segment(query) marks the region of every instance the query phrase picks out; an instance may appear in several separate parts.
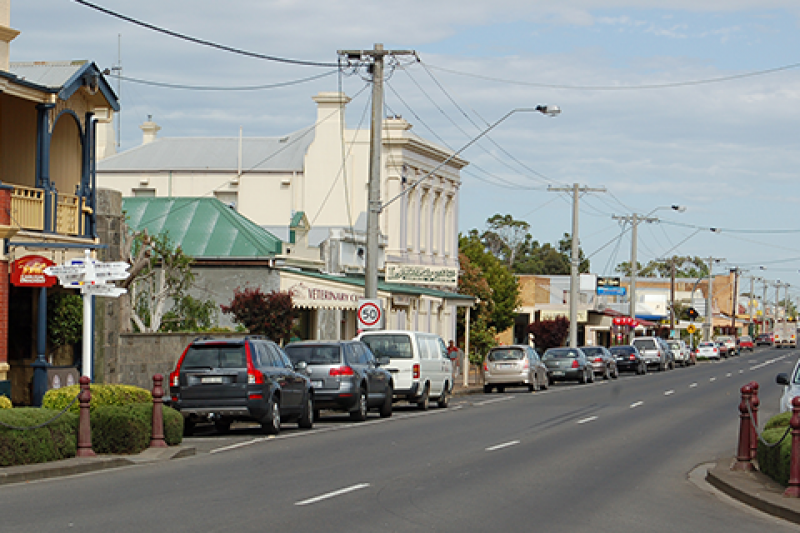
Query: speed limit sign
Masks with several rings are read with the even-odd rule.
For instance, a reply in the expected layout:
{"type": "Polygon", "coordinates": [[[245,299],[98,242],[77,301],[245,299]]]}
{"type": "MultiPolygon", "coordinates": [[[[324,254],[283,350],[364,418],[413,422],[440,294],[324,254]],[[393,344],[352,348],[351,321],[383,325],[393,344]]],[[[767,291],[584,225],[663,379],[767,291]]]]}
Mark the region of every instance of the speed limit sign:
{"type": "Polygon", "coordinates": [[[357,316],[359,329],[374,329],[382,327],[383,312],[382,312],[380,299],[360,299],[358,305],[358,309],[357,316]]]}

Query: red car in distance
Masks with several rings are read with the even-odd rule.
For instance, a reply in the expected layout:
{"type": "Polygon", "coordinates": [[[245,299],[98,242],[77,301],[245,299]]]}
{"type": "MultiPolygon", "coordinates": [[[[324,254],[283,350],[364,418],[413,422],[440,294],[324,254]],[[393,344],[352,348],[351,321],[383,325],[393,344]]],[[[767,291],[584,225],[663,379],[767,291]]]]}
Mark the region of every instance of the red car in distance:
{"type": "Polygon", "coordinates": [[[752,352],[754,349],[754,343],[752,337],[748,335],[743,335],[737,339],[737,344],[740,351],[744,350],[748,350],[752,352]]]}

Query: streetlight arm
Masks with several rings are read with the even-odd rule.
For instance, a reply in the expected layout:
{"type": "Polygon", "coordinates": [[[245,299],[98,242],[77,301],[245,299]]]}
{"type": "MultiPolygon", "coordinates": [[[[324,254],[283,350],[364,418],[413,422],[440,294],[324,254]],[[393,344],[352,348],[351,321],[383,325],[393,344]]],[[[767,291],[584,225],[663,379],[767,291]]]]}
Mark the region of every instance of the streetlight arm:
{"type": "Polygon", "coordinates": [[[557,116],[560,112],[559,106],[547,105],[539,105],[534,108],[517,108],[510,111],[483,131],[461,148],[452,154],[425,175],[414,182],[407,188],[380,206],[380,211],[382,211],[391,204],[414,189],[421,183],[487,134],[497,126],[512,115],[518,112],[539,112],[551,116],[557,116]]]}

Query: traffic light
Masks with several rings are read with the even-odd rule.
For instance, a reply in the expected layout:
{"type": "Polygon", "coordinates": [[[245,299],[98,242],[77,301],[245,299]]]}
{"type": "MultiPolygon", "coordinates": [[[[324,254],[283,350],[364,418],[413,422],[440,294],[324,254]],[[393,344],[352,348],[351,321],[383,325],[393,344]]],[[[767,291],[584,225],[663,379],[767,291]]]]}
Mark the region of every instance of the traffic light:
{"type": "Polygon", "coordinates": [[[699,316],[698,313],[695,308],[689,308],[687,313],[688,313],[689,318],[692,320],[694,320],[699,316]]]}

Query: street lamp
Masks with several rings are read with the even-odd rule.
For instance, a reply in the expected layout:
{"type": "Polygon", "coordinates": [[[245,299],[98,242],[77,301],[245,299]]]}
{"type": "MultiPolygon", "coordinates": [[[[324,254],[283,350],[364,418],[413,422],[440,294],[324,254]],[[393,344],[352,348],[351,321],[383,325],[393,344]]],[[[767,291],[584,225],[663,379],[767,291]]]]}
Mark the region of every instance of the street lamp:
{"type": "MultiPolygon", "coordinates": [[[[561,111],[559,107],[554,105],[538,105],[533,108],[517,108],[513,109],[491,125],[474,138],[400,193],[381,205],[379,200],[380,180],[379,172],[371,172],[369,178],[370,199],[368,203],[368,211],[366,245],[367,260],[365,267],[365,298],[370,299],[377,298],[378,272],[378,253],[379,247],[378,243],[380,231],[379,226],[379,215],[389,205],[418,186],[422,182],[428,178],[512,115],[519,112],[538,112],[551,117],[559,115],[561,111]]],[[[371,150],[376,150],[376,147],[371,147],[371,150]]]]}
{"type": "Polygon", "coordinates": [[[638,237],[638,224],[643,221],[648,222],[654,222],[658,220],[657,218],[650,218],[652,214],[659,210],[671,209],[678,212],[685,212],[686,206],[672,205],[670,206],[663,206],[657,207],[648,213],[647,215],[641,216],[635,213],[633,215],[624,217],[613,217],[626,221],[630,221],[632,226],[631,268],[630,294],[629,297],[629,315],[633,321],[636,317],[636,277],[638,273],[637,257],[638,237]]]}

